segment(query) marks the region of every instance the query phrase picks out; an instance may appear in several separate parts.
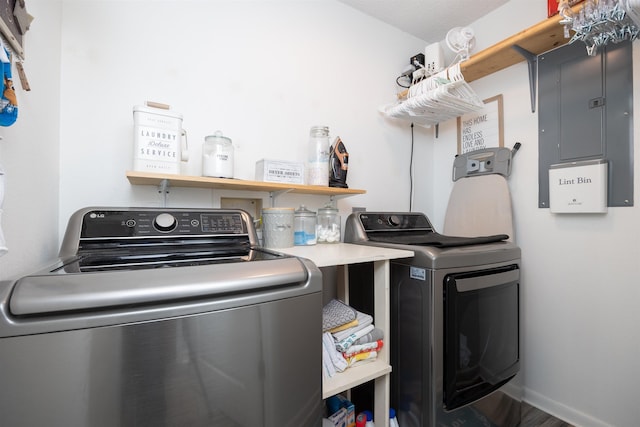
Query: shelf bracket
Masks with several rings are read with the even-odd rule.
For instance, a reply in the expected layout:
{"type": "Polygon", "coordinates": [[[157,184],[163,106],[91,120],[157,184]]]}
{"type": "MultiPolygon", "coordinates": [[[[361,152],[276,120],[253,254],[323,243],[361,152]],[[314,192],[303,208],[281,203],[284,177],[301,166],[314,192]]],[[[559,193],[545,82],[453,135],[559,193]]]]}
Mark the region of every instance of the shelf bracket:
{"type": "Polygon", "coordinates": [[[332,207],[337,207],[337,201],[350,196],[351,195],[345,195],[336,194],[332,195],[329,195],[329,203],[330,203],[332,207]]]}
{"type": "Polygon", "coordinates": [[[167,206],[167,196],[169,192],[169,180],[167,179],[162,179],[158,187],[158,193],[160,193],[162,198],[162,206],[165,207],[167,206]]]}
{"type": "Polygon", "coordinates": [[[529,78],[530,89],[531,105],[531,110],[533,114],[535,111],[536,102],[537,82],[537,56],[530,52],[517,45],[513,45],[512,48],[522,55],[526,60],[528,64],[529,78]]]}
{"type": "Polygon", "coordinates": [[[269,192],[270,204],[271,208],[275,207],[277,197],[283,194],[285,194],[291,191],[291,189],[284,189],[286,190],[273,191],[269,192]]]}

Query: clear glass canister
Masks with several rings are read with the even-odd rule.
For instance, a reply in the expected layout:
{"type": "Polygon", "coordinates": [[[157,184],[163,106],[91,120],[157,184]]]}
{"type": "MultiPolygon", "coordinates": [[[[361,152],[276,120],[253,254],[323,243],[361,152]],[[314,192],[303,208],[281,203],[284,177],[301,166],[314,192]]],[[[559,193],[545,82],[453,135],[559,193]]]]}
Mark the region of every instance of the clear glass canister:
{"type": "Polygon", "coordinates": [[[341,239],[341,226],[340,217],[338,209],[327,205],[326,207],[318,209],[317,220],[316,237],[318,243],[339,243],[341,239]]]}
{"type": "Polygon", "coordinates": [[[295,211],[294,220],[294,245],[316,245],[316,213],[307,209],[303,204],[295,211]]]}
{"type": "Polygon", "coordinates": [[[227,178],[233,178],[234,170],[234,150],[231,139],[224,137],[221,131],[216,131],[214,135],[205,136],[205,142],[203,145],[203,156],[202,160],[203,176],[227,178]]]}
{"type": "Polygon", "coordinates": [[[329,160],[330,152],[329,129],[327,126],[313,126],[310,131],[308,151],[307,155],[306,170],[307,185],[316,185],[329,186],[329,160]]]}

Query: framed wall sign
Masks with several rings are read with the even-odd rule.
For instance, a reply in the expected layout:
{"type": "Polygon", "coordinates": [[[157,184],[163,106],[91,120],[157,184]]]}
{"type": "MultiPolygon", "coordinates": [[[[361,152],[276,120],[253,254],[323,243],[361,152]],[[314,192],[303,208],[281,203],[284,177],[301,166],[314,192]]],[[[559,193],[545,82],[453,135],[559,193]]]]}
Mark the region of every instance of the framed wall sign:
{"type": "Polygon", "coordinates": [[[458,136],[458,154],[462,154],[471,151],[488,148],[500,147],[504,146],[503,105],[503,97],[501,94],[484,100],[485,107],[482,110],[466,114],[457,118],[458,136]]]}

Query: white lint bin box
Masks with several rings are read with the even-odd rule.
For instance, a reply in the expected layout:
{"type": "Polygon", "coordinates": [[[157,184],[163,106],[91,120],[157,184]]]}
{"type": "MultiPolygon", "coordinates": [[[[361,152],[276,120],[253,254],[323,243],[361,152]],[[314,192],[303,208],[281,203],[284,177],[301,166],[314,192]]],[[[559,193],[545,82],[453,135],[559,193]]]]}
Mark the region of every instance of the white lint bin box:
{"type": "Polygon", "coordinates": [[[256,161],[255,176],[255,180],[258,181],[283,183],[294,184],[304,184],[304,180],[305,172],[303,163],[295,162],[263,159],[257,162],[256,161]]]}
{"type": "Polygon", "coordinates": [[[607,213],[607,205],[608,166],[606,160],[593,160],[551,165],[549,171],[549,190],[550,212],[555,213],[607,213]]]}

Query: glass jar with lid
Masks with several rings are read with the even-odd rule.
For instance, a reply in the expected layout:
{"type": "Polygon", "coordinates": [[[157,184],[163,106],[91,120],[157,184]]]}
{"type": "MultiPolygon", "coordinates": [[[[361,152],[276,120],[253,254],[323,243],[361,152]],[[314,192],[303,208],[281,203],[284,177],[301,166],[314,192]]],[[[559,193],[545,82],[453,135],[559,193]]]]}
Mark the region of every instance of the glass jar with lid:
{"type": "Polygon", "coordinates": [[[329,159],[330,155],[329,128],[326,126],[315,126],[310,129],[309,143],[306,166],[306,181],[307,185],[314,185],[329,186],[329,159]]]}
{"type": "Polygon", "coordinates": [[[202,157],[203,176],[225,178],[233,178],[234,170],[234,148],[231,139],[224,137],[221,131],[217,131],[212,135],[206,136],[203,146],[203,159],[202,157]]]}
{"type": "Polygon", "coordinates": [[[294,245],[316,245],[316,213],[307,209],[303,204],[295,211],[294,220],[294,245]]]}
{"type": "Polygon", "coordinates": [[[323,208],[318,209],[317,219],[316,238],[318,243],[339,243],[341,239],[341,223],[338,209],[331,206],[332,205],[328,205],[323,208]]]}

